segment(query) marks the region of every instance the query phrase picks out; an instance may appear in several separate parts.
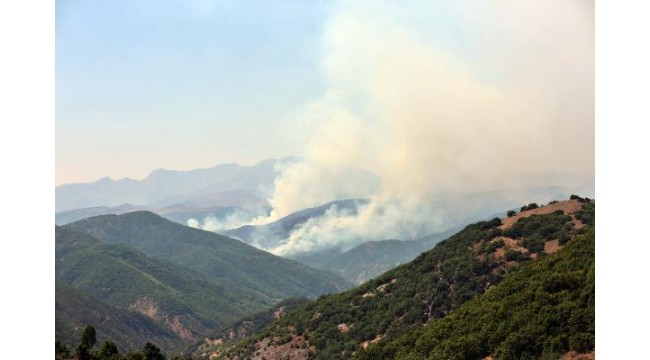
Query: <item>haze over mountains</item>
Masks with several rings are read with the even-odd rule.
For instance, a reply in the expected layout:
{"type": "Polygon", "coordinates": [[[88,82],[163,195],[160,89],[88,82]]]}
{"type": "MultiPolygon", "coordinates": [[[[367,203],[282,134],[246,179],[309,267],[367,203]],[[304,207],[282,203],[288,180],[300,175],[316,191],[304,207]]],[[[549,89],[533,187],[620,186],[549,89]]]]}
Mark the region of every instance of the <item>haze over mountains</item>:
{"type": "Polygon", "coordinates": [[[433,246],[433,242],[421,243],[419,239],[457,229],[464,224],[487,217],[504,214],[503,209],[513,209],[526,202],[544,202],[578,193],[593,196],[593,182],[576,175],[553,172],[528,172],[522,181],[529,185],[481,192],[452,192],[435,196],[427,203],[420,200],[414,203],[404,199],[380,200],[374,195],[382,186],[379,177],[365,171],[350,169],[339,173],[340,181],[348,184],[331,201],[296,211],[273,221],[277,208],[278,185],[297,168],[305,165],[301,160],[292,157],[279,160],[267,160],[253,166],[242,166],[227,164],[189,171],[158,170],[142,181],[126,180],[115,181],[104,179],[94,183],[65,185],[57,188],[57,205],[63,207],[85,204],[93,207],[56,212],[56,222],[61,225],[98,215],[121,214],[146,210],[181,224],[228,235],[263,250],[299,261],[306,265],[335,272],[350,282],[359,283],[371,278],[392,267],[413,259],[421,252],[433,246]],[[347,198],[359,184],[368,184],[365,194],[370,198],[347,198]],[[362,261],[350,256],[339,256],[361,246],[364,250],[351,252],[362,256],[362,261]]]}
{"type": "MultiPolygon", "coordinates": [[[[253,166],[241,166],[234,164],[224,164],[205,169],[199,169],[188,171],[178,171],[161,169],[153,171],[148,177],[140,181],[131,179],[113,180],[107,177],[89,184],[67,184],[56,187],[56,212],[99,206],[118,206],[126,203],[134,205],[146,205],[160,207],[181,203],[193,203],[199,205],[223,206],[258,207],[265,204],[266,198],[275,177],[276,160],[267,160],[253,166]]],[[[279,161],[292,161],[295,159],[288,158],[279,161]]]]}
{"type": "Polygon", "coordinates": [[[336,192],[324,188],[330,198],[318,204],[314,198],[304,203],[312,205],[277,218],[278,203],[286,177],[305,166],[305,161],[292,157],[279,160],[265,160],[254,166],[220,165],[211,168],[186,171],[158,170],[142,181],[127,179],[115,181],[106,178],[90,184],[72,184],[56,187],[57,223],[61,225],[95,215],[124,213],[139,210],[152,211],[171,220],[207,230],[227,233],[268,251],[278,254],[289,254],[336,247],[347,250],[364,242],[389,239],[412,240],[423,236],[448,230],[528,201],[544,202],[577,193],[593,196],[594,189],[593,180],[573,174],[553,172],[526,172],[520,181],[523,185],[497,188],[487,191],[459,191],[434,196],[427,201],[419,200],[414,203],[407,199],[378,199],[376,194],[382,186],[381,178],[369,172],[351,168],[336,171],[342,187],[336,192]],[[358,199],[353,209],[349,201],[354,198],[358,199]]]}

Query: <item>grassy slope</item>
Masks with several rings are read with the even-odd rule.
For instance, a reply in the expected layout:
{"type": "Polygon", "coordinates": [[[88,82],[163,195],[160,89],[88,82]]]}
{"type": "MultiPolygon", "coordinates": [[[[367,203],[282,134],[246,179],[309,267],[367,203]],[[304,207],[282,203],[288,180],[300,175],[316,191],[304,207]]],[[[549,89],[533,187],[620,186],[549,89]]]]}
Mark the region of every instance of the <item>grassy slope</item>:
{"type": "Polygon", "coordinates": [[[343,279],[327,272],[310,268],[291,260],[284,259],[262,251],[236,240],[213,233],[187,227],[164,219],[150,212],[135,212],[117,216],[113,215],[99,216],[79,221],[65,226],[71,229],[89,234],[104,242],[129,245],[151,257],[167,260],[186,267],[202,274],[217,278],[227,289],[237,288],[257,292],[261,298],[272,301],[277,301],[287,297],[298,296],[312,297],[341,290],[350,286],[343,279]]]}

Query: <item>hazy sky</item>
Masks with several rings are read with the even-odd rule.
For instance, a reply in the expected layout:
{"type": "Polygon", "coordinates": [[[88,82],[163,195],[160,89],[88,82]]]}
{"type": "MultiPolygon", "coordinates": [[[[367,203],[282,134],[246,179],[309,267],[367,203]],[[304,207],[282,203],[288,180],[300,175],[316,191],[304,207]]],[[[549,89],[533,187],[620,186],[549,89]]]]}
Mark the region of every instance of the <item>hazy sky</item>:
{"type": "Polygon", "coordinates": [[[228,162],[251,164],[267,158],[294,155],[306,156],[314,166],[284,179],[288,193],[300,194],[343,166],[361,167],[379,173],[392,192],[402,195],[424,188],[443,189],[454,184],[500,183],[509,171],[576,171],[584,175],[594,175],[594,75],[593,1],[580,0],[496,2],[470,1],[415,1],[410,3],[383,1],[301,1],[143,0],[139,1],[56,1],[56,183],[89,182],[104,176],[142,178],[155,168],[188,169],[228,162]]]}
{"type": "Polygon", "coordinates": [[[231,1],[189,0],[90,1],[56,0],[56,183],[93,181],[104,176],[142,178],[155,168],[186,169],[210,166],[225,162],[254,163],[266,158],[294,154],[298,149],[290,143],[278,141],[278,122],[305,100],[319,96],[323,90],[323,78],[319,70],[320,36],[329,5],[319,1],[231,1]]]}

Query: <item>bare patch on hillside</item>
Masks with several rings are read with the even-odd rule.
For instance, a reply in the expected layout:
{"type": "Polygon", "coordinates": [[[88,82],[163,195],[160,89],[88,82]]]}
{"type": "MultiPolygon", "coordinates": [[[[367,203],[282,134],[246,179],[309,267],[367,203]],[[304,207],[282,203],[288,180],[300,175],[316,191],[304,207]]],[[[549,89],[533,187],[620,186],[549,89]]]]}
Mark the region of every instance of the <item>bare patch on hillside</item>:
{"type": "Polygon", "coordinates": [[[559,201],[555,203],[546,205],[538,208],[524,211],[517,214],[511,217],[502,219],[502,225],[499,227],[504,230],[509,228],[519,220],[519,219],[531,216],[532,215],[540,215],[549,214],[559,210],[563,211],[566,214],[572,214],[582,209],[585,203],[582,203],[577,200],[566,200],[564,201],[559,201]]]}
{"type": "Polygon", "coordinates": [[[284,315],[286,306],[281,306],[274,311],[273,315],[274,319],[278,319],[284,315]]]}
{"type": "Polygon", "coordinates": [[[390,283],[386,283],[384,284],[383,284],[377,287],[376,290],[380,292],[385,292],[386,288],[390,285],[390,283]]]}
{"type": "Polygon", "coordinates": [[[595,351],[593,351],[589,353],[578,353],[574,351],[571,351],[561,357],[561,360],[595,360],[595,351]]]}
{"type": "Polygon", "coordinates": [[[367,340],[363,342],[360,344],[361,348],[366,349],[370,344],[374,344],[380,341],[380,340],[385,336],[381,334],[372,340],[367,340]]]}
{"type": "Polygon", "coordinates": [[[159,306],[150,298],[145,296],[137,299],[135,303],[129,305],[128,308],[144,315],[153,319],[159,319],[159,306]]]}
{"type": "Polygon", "coordinates": [[[550,254],[558,251],[561,247],[560,243],[559,245],[559,240],[555,239],[556,240],[552,240],[545,242],[544,247],[544,252],[548,254],[550,254]]]}
{"type": "Polygon", "coordinates": [[[213,339],[208,338],[204,338],[205,345],[206,344],[210,346],[220,345],[224,343],[223,339],[219,338],[213,339]]]}
{"type": "Polygon", "coordinates": [[[503,248],[497,248],[493,254],[493,257],[496,259],[501,259],[505,257],[505,249],[503,248]]]}
{"type": "Polygon", "coordinates": [[[169,328],[181,338],[185,340],[191,340],[195,338],[192,332],[183,325],[183,324],[179,315],[173,316],[161,312],[159,305],[152,299],[146,296],[144,296],[139,298],[133,303],[128,306],[128,309],[135,311],[155,320],[161,321],[169,328]]]}
{"type": "Polygon", "coordinates": [[[345,323],[342,323],[337,326],[337,327],[341,333],[345,333],[349,332],[351,328],[352,327],[345,323]]]}
{"type": "Polygon", "coordinates": [[[184,326],[181,321],[179,316],[175,316],[170,320],[167,318],[165,322],[178,336],[185,340],[189,340],[194,339],[194,337],[190,330],[184,327],[184,326]]]}
{"type": "Polygon", "coordinates": [[[307,360],[309,352],[307,340],[305,340],[303,336],[294,336],[290,341],[284,344],[278,345],[273,344],[271,338],[265,338],[256,343],[254,352],[251,358],[253,360],[260,360],[264,359],[269,360],[307,360]]]}
{"type": "Polygon", "coordinates": [[[503,236],[498,236],[491,240],[490,243],[494,243],[500,241],[504,241],[504,246],[497,249],[495,251],[493,254],[493,259],[501,259],[505,257],[506,250],[511,250],[518,251],[522,253],[526,253],[529,251],[521,245],[521,241],[507,237],[503,236]]]}

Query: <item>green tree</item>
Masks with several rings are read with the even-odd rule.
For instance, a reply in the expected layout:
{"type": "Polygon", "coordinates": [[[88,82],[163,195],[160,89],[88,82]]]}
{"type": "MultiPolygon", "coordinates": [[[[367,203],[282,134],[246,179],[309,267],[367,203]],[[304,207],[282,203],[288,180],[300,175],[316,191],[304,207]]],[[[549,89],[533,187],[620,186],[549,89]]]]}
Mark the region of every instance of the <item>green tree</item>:
{"type": "Polygon", "coordinates": [[[70,358],[70,351],[67,345],[57,339],[55,342],[55,357],[57,360],[61,359],[61,360],[70,358]]]}
{"type": "Polygon", "coordinates": [[[91,349],[96,343],[96,331],[94,327],[90,325],[86,325],[86,326],[82,334],[81,344],[79,345],[85,346],[89,349],[91,349]]]}
{"type": "Polygon", "coordinates": [[[86,325],[82,335],[81,341],[77,348],[75,352],[75,357],[81,360],[91,360],[93,357],[91,351],[96,342],[96,333],[95,328],[91,325],[86,325]]]}
{"type": "Polygon", "coordinates": [[[160,349],[150,342],[147,342],[144,347],[143,351],[144,359],[147,360],[165,360],[165,358],[161,352],[160,349]]]}
{"type": "Polygon", "coordinates": [[[110,341],[104,341],[100,347],[98,355],[98,359],[101,360],[108,360],[117,359],[119,354],[118,348],[117,348],[116,344],[110,341]]]}
{"type": "Polygon", "coordinates": [[[142,353],[138,352],[131,352],[126,355],[127,360],[144,360],[144,357],[142,353]]]}

